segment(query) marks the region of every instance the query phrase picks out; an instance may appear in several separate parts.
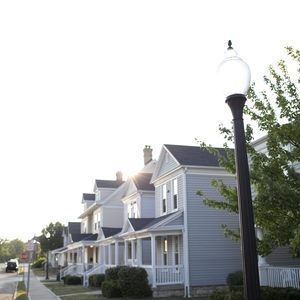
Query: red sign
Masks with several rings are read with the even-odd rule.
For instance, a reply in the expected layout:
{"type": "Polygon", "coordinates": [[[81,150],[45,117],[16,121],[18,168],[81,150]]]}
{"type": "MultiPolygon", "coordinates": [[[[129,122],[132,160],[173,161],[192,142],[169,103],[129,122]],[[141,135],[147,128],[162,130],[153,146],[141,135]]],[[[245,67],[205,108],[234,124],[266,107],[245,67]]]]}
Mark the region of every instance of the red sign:
{"type": "Polygon", "coordinates": [[[23,252],[20,256],[20,257],[22,261],[26,261],[28,257],[27,253],[25,252],[23,252]]]}

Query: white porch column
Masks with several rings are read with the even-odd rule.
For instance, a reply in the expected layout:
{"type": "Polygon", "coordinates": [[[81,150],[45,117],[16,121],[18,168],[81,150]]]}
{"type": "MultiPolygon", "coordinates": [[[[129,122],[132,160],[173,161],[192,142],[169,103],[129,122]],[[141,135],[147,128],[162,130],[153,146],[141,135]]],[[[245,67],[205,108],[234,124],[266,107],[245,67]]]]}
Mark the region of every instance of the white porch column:
{"type": "Polygon", "coordinates": [[[142,264],[142,239],[137,239],[137,266],[141,266],[142,264]]]}
{"type": "Polygon", "coordinates": [[[131,253],[132,251],[131,255],[132,255],[131,259],[132,263],[131,264],[132,266],[135,265],[136,255],[136,250],[135,252],[136,246],[135,248],[136,242],[135,240],[131,240],[131,253]]]}
{"type": "Polygon", "coordinates": [[[125,252],[124,250],[125,259],[124,264],[127,265],[128,265],[128,242],[129,241],[125,240],[124,246],[125,250],[124,248],[125,252]]]}
{"type": "Polygon", "coordinates": [[[106,253],[107,249],[106,250],[106,245],[103,245],[102,249],[103,251],[103,264],[107,265],[106,257],[106,253]]]}
{"type": "Polygon", "coordinates": [[[112,263],[111,258],[112,254],[111,256],[112,252],[111,254],[111,244],[109,244],[108,247],[108,257],[109,265],[111,266],[112,263]]]}
{"type": "Polygon", "coordinates": [[[156,286],[156,235],[152,235],[151,238],[151,255],[152,273],[152,287],[155,288],[156,286]]]}
{"type": "Polygon", "coordinates": [[[81,249],[82,257],[82,268],[85,273],[85,250],[84,245],[81,249]]]}
{"type": "MultiPolygon", "coordinates": [[[[268,273],[267,269],[269,265],[267,262],[265,257],[259,256],[258,257],[258,268],[259,274],[260,286],[268,286],[268,273]]],[[[261,228],[256,228],[257,235],[258,239],[262,240],[263,238],[263,229],[261,228]]]]}
{"type": "Polygon", "coordinates": [[[119,241],[116,241],[115,244],[115,265],[118,266],[119,264],[119,241]]]}
{"type": "Polygon", "coordinates": [[[104,260],[103,259],[103,245],[99,245],[99,249],[98,252],[99,250],[98,254],[99,260],[99,264],[102,265],[104,260]]]}

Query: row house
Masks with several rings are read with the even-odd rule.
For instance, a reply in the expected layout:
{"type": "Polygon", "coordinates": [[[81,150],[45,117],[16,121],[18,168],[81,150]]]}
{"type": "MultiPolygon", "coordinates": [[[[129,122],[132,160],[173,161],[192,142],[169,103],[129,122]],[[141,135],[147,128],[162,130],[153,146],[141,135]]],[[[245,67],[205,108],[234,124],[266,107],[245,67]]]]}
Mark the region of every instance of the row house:
{"type": "MultiPolygon", "coordinates": [[[[123,181],[119,172],[116,180],[96,180],[93,194],[83,194],[82,202],[85,211],[80,215],[80,235],[85,238],[78,241],[67,237],[67,230],[64,236],[66,242],[60,256],[64,256],[64,266],[61,275],[76,273],[82,275],[86,285],[90,275],[96,273],[104,273],[107,268],[119,265],[139,266],[147,270],[154,297],[163,295],[164,291],[171,292],[175,295],[186,295],[197,294],[200,290],[226,284],[226,276],[231,272],[242,268],[240,244],[224,238],[223,231],[220,224],[224,223],[234,230],[239,227],[238,216],[225,211],[217,210],[203,205],[202,198],[197,195],[197,190],[202,190],[207,197],[218,200],[224,200],[210,184],[211,179],[216,178],[233,187],[236,185],[234,176],[219,166],[217,157],[197,146],[163,145],[157,161],[152,159],[152,149],[147,145],[144,150],[144,167],[135,175],[123,181]]],[[[218,149],[221,153],[225,154],[224,149],[218,149]]]]}

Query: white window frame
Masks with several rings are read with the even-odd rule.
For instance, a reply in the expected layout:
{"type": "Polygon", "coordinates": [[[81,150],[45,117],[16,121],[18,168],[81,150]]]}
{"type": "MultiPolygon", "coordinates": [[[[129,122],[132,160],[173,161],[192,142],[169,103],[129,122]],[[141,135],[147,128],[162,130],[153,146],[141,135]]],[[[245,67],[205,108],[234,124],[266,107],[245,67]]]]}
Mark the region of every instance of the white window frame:
{"type": "Polygon", "coordinates": [[[172,180],[172,209],[174,210],[178,210],[178,179],[176,178],[172,180]],[[176,197],[176,206],[175,203],[175,195],[176,197]]]}
{"type": "Polygon", "coordinates": [[[174,236],[173,237],[173,252],[172,250],[173,254],[173,264],[175,265],[179,265],[180,263],[180,239],[178,235],[174,236]],[[176,239],[177,241],[177,250],[176,247],[176,239]],[[177,256],[177,264],[176,261],[176,254],[177,256]]]}
{"type": "Polygon", "coordinates": [[[137,200],[130,202],[127,207],[127,212],[128,218],[138,218],[138,209],[137,200]]]}
{"type": "Polygon", "coordinates": [[[162,187],[161,191],[162,195],[161,208],[162,214],[166,214],[167,212],[167,188],[166,184],[163,184],[162,187]]]}
{"type": "Polygon", "coordinates": [[[164,265],[168,265],[168,240],[167,236],[163,236],[165,237],[162,237],[162,264],[164,265]]]}

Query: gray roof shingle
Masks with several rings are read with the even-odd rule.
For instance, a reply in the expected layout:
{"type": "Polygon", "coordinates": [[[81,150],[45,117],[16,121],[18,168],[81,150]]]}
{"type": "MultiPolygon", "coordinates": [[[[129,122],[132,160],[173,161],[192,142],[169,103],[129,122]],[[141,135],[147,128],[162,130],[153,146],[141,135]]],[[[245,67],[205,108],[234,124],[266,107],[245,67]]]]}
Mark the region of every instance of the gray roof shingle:
{"type": "Polygon", "coordinates": [[[152,173],[136,173],[132,178],[132,179],[138,190],[142,190],[146,191],[146,190],[150,191],[154,191],[155,189],[154,185],[152,184],[150,184],[151,176],[152,178],[152,173]]]}
{"type": "Polygon", "coordinates": [[[87,193],[83,193],[83,198],[86,202],[87,200],[90,201],[95,201],[95,194],[87,193]]]}
{"type": "Polygon", "coordinates": [[[121,232],[122,228],[115,228],[105,227],[101,227],[102,230],[105,237],[105,238],[113,236],[121,232]]]}
{"type": "MultiPolygon", "coordinates": [[[[165,144],[164,146],[166,147],[179,163],[180,165],[201,166],[218,167],[219,165],[217,156],[208,152],[205,148],[201,148],[200,146],[191,146],[175,145],[165,144]]],[[[227,157],[226,152],[224,148],[214,148],[219,151],[221,155],[227,157]]]]}
{"type": "Polygon", "coordinates": [[[122,184],[125,182],[121,180],[100,180],[96,179],[95,181],[97,188],[117,188],[122,184]]]}

